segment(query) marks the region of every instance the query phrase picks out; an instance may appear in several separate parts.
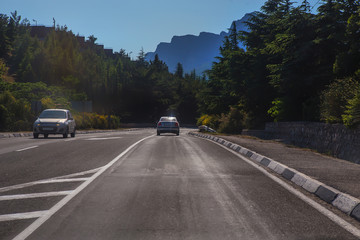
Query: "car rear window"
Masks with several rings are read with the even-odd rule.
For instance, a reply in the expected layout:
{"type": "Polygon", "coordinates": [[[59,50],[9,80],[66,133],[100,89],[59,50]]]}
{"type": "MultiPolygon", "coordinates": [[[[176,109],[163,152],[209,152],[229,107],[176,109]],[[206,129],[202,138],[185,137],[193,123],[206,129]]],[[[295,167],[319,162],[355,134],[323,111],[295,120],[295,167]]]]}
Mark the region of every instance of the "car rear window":
{"type": "Polygon", "coordinates": [[[174,117],[163,117],[159,120],[162,122],[175,122],[178,120],[174,117]]]}
{"type": "Polygon", "coordinates": [[[66,118],[66,112],[62,111],[44,111],[40,114],[39,118],[58,118],[62,119],[66,118]]]}

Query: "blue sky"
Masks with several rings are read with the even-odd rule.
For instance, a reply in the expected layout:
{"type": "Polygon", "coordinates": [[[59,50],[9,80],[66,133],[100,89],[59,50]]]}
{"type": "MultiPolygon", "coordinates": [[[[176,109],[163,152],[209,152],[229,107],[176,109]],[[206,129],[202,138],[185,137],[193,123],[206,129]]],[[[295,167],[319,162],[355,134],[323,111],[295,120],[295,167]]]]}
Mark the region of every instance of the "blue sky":
{"type": "MultiPolygon", "coordinates": [[[[18,14],[30,21],[32,25],[38,25],[53,26],[53,17],[60,26],[66,25],[73,33],[86,37],[93,35],[98,38],[97,43],[102,44],[107,48],[112,48],[117,53],[122,47],[135,58],[143,47],[145,52],[155,51],[157,44],[161,42],[170,42],[172,37],[189,34],[197,35],[203,31],[217,33],[227,30],[233,21],[241,18],[247,13],[258,10],[266,2],[262,0],[183,0],[179,1],[169,0],[104,0],[100,1],[90,0],[0,0],[1,13],[9,15],[17,9],[18,14]]],[[[309,0],[312,5],[316,4],[319,0],[309,0]]]]}

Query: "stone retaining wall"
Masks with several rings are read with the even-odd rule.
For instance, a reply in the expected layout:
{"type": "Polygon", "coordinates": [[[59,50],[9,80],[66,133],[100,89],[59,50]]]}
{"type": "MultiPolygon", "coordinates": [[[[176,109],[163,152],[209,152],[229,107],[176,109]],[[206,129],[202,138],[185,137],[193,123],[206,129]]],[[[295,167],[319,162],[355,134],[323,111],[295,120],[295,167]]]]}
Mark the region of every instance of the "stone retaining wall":
{"type": "Polygon", "coordinates": [[[360,129],[352,130],[347,128],[343,125],[339,124],[331,124],[308,122],[279,122],[277,123],[267,123],[264,131],[243,131],[243,135],[250,135],[265,139],[279,139],[285,143],[291,144],[300,147],[314,149],[322,153],[330,154],[338,158],[344,159],[356,163],[360,163],[360,129]]]}

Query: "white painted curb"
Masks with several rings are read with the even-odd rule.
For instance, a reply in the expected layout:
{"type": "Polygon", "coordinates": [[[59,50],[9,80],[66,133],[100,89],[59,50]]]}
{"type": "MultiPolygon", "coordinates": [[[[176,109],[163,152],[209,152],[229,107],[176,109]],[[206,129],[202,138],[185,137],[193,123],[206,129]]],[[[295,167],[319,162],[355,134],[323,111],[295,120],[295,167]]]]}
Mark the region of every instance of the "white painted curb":
{"type": "Polygon", "coordinates": [[[351,216],[360,222],[360,200],[331,187],[324,184],[298,171],[280,163],[274,160],[261,155],[255,152],[238,145],[217,137],[209,137],[209,135],[201,134],[194,132],[189,132],[189,134],[195,136],[210,139],[227,147],[241,154],[255,162],[265,167],[270,169],[290,181],[301,187],[310,193],[314,194],[324,201],[334,206],[346,214],[351,216]]]}

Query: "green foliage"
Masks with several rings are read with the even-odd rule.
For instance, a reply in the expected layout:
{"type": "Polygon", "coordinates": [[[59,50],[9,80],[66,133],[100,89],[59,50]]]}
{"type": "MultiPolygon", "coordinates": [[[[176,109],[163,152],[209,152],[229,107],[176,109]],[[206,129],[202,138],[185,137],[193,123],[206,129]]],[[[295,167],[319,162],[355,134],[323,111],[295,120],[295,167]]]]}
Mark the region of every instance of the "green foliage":
{"type": "Polygon", "coordinates": [[[305,0],[296,8],[290,0],[267,0],[260,11],[253,14],[247,23],[249,31],[237,33],[233,31],[220,48],[220,55],[208,73],[209,80],[199,95],[199,109],[202,114],[215,114],[220,116],[225,130],[227,125],[234,125],[231,121],[234,110],[241,106],[242,115],[238,114],[239,124],[245,115],[247,119],[241,123],[247,128],[262,128],[266,121],[314,121],[341,122],[346,108],[348,114],[346,119],[352,119],[356,114],[356,102],[353,98],[359,87],[356,79],[360,78],[360,7],[357,1],[345,1],[335,0],[323,1],[316,14],[311,13],[309,3],[305,0]],[[235,39],[241,40],[246,45],[246,51],[237,48],[235,39]],[[350,105],[346,107],[349,99],[353,99],[350,105]]]}
{"type": "Polygon", "coordinates": [[[2,131],[25,127],[31,117],[30,105],[32,101],[41,101],[45,107],[57,107],[70,108],[70,100],[88,100],[93,102],[94,114],[80,114],[83,118],[79,123],[82,128],[100,128],[118,126],[119,119],[126,122],[155,122],[161,115],[176,114],[182,123],[192,123],[202,114],[198,122],[226,132],[235,132],[245,128],[262,128],[266,121],[316,121],[339,122],[343,119],[348,126],[357,125],[357,98],[359,89],[358,82],[360,75],[360,9],[358,1],[323,0],[316,14],[310,12],[309,3],[305,0],[296,8],[290,0],[267,0],[259,12],[254,13],[248,22],[249,32],[238,32],[234,23],[220,50],[220,54],[206,78],[197,77],[195,73],[185,74],[180,63],[175,74],[169,73],[167,65],[157,56],[148,64],[145,60],[144,50],[140,51],[138,58],[133,61],[123,49],[109,56],[96,42],[97,38],[92,35],[84,42],[65,27],[57,27],[50,30],[44,40],[31,35],[29,24],[14,12],[10,17],[0,13],[0,93],[3,99],[0,106],[2,131]],[[108,114],[114,115],[114,123],[109,125],[108,114]],[[240,40],[245,44],[246,50],[239,48],[238,44],[240,40]],[[25,115],[21,116],[19,108],[25,115]]]}
{"type": "Polygon", "coordinates": [[[209,127],[215,129],[218,127],[219,123],[219,117],[215,115],[210,115],[204,114],[206,115],[202,115],[199,119],[198,117],[197,124],[199,126],[204,125],[209,127]]]}
{"type": "Polygon", "coordinates": [[[281,121],[284,117],[284,101],[282,99],[278,98],[274,100],[272,103],[273,106],[268,110],[268,114],[273,118],[275,122],[281,121]]]}
{"type": "Polygon", "coordinates": [[[120,119],[118,116],[110,115],[110,117],[107,115],[101,115],[94,113],[75,113],[74,116],[75,122],[76,120],[76,125],[77,129],[116,129],[120,128],[120,119]]]}
{"type": "MultiPolygon", "coordinates": [[[[44,108],[71,108],[70,101],[74,100],[81,101],[87,100],[93,102],[93,111],[101,115],[111,113],[115,127],[119,125],[118,120],[129,122],[155,122],[161,115],[170,114],[176,114],[183,123],[194,123],[198,116],[197,107],[197,94],[203,86],[202,80],[192,75],[184,74],[180,63],[176,74],[169,73],[167,65],[157,57],[149,63],[145,61],[145,52],[141,50],[137,59],[133,61],[123,49],[110,55],[105,52],[101,46],[96,44],[97,39],[94,35],[90,35],[87,41],[67,30],[67,27],[55,26],[54,20],[54,28],[47,28],[48,32],[45,37],[39,38],[33,34],[27,21],[22,21],[15,11],[10,17],[0,14],[0,92],[9,91],[14,98],[30,106],[33,101],[41,101],[44,108]]],[[[101,117],[91,117],[90,123],[83,123],[84,126],[104,128],[108,122],[101,117]]],[[[11,129],[7,120],[1,129],[11,129]]]]}
{"type": "Polygon", "coordinates": [[[7,75],[8,69],[8,68],[5,63],[3,59],[0,58],[0,81],[3,81],[6,75],[7,75]]]}
{"type": "Polygon", "coordinates": [[[247,115],[240,107],[231,107],[229,113],[227,114],[222,114],[219,123],[218,131],[224,133],[241,133],[242,129],[244,128],[247,115]]]}
{"type": "Polygon", "coordinates": [[[336,80],[328,86],[326,90],[323,91],[321,98],[321,119],[329,123],[341,123],[343,120],[343,116],[347,107],[349,100],[353,99],[357,93],[360,89],[359,83],[352,78],[348,78],[344,79],[340,79],[336,80]]]}
{"type": "Polygon", "coordinates": [[[343,115],[342,116],[345,126],[352,128],[358,127],[360,124],[360,88],[358,88],[357,92],[354,98],[353,98],[348,101],[348,105],[346,107],[345,114],[343,115]]]}
{"type": "Polygon", "coordinates": [[[25,101],[16,99],[9,91],[4,91],[0,96],[0,131],[13,131],[26,130],[30,130],[32,125],[33,115],[31,114],[30,107],[25,101]]]}

